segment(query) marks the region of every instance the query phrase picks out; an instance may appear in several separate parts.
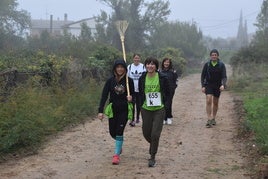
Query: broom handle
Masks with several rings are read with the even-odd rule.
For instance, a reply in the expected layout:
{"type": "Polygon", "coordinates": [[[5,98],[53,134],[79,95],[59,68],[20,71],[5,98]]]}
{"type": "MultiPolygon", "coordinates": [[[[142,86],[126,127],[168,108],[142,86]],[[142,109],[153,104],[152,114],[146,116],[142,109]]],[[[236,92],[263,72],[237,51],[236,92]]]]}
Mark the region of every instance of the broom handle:
{"type": "MultiPolygon", "coordinates": [[[[120,36],[122,47],[124,61],[126,62],[126,56],[124,42],[124,36],[120,36]]],[[[127,72],[126,74],[126,83],[127,91],[127,95],[130,96],[129,84],[127,72]]]]}

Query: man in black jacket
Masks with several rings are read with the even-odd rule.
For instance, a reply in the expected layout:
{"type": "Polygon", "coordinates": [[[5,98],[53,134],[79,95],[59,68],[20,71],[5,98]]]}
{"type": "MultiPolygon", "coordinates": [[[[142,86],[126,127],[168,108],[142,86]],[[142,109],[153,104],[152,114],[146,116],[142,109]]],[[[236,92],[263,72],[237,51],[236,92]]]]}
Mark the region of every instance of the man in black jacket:
{"type": "Polygon", "coordinates": [[[226,85],[227,78],[225,65],[219,58],[219,54],[218,50],[214,49],[210,51],[210,59],[204,66],[201,74],[201,78],[202,92],[206,94],[206,110],[208,118],[206,125],[209,128],[216,124],[216,120],[215,119],[218,109],[219,98],[222,90],[223,91],[225,89],[226,85]]]}

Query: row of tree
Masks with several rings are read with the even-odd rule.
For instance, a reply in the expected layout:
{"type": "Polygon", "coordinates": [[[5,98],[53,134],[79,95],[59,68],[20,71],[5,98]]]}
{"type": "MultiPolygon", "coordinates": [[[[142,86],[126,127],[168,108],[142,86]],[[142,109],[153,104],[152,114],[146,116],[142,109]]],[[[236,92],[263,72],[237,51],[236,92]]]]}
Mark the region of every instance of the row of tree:
{"type": "MultiPolygon", "coordinates": [[[[185,60],[190,61],[194,61],[199,64],[201,60],[207,53],[207,49],[214,48],[220,48],[231,51],[235,49],[238,42],[234,41],[228,41],[221,39],[212,39],[208,37],[203,37],[202,31],[198,28],[195,22],[188,23],[186,22],[170,22],[166,20],[170,12],[169,5],[169,1],[157,0],[152,2],[148,2],[144,0],[99,0],[99,2],[105,4],[111,8],[111,14],[101,11],[101,13],[97,18],[97,34],[92,34],[90,28],[85,24],[81,25],[81,33],[79,37],[74,37],[66,33],[62,36],[53,36],[47,31],[42,33],[41,37],[22,36],[23,32],[29,30],[30,24],[30,17],[28,12],[21,10],[17,10],[18,5],[16,0],[1,0],[0,5],[0,53],[6,55],[12,51],[18,50],[36,51],[41,50],[49,54],[56,54],[62,56],[71,56],[84,62],[89,59],[100,60],[105,60],[109,63],[116,58],[120,57],[121,44],[119,36],[114,23],[118,20],[126,20],[130,23],[125,35],[125,42],[127,54],[129,54],[128,59],[131,59],[131,52],[138,52],[145,56],[153,55],[161,59],[164,55],[168,55],[179,63],[177,66],[181,68],[185,65],[185,60]],[[171,51],[175,52],[179,53],[166,54],[171,51]],[[106,52],[101,51],[105,49],[111,49],[106,52]]],[[[254,47],[257,51],[262,50],[264,54],[267,51],[262,48],[257,48],[264,46],[267,42],[267,13],[264,8],[267,1],[264,1],[262,11],[259,16],[257,26],[259,29],[253,41],[254,47]]]]}
{"type": "Polygon", "coordinates": [[[159,0],[151,2],[146,2],[143,0],[135,0],[131,1],[125,0],[99,0],[100,2],[105,4],[112,9],[111,15],[103,11],[101,13],[97,18],[98,23],[96,27],[97,31],[97,34],[92,34],[89,28],[83,23],[80,38],[75,38],[66,33],[63,37],[56,37],[50,36],[49,32],[44,32],[39,38],[29,37],[25,40],[25,38],[20,38],[19,34],[30,27],[30,20],[29,14],[25,11],[18,11],[16,0],[2,0],[0,5],[1,5],[0,24],[0,43],[1,49],[5,51],[16,48],[21,49],[21,47],[35,50],[40,49],[50,52],[60,52],[61,54],[69,52],[70,46],[74,43],[80,42],[81,46],[90,44],[99,44],[110,45],[120,50],[121,46],[120,39],[117,31],[115,27],[115,21],[124,19],[130,23],[125,35],[126,45],[127,52],[138,52],[147,55],[151,53],[153,49],[159,49],[171,47],[182,51],[185,58],[201,58],[205,53],[206,49],[202,42],[202,33],[194,23],[168,22],[167,18],[170,12],[168,1],[159,0]]]}

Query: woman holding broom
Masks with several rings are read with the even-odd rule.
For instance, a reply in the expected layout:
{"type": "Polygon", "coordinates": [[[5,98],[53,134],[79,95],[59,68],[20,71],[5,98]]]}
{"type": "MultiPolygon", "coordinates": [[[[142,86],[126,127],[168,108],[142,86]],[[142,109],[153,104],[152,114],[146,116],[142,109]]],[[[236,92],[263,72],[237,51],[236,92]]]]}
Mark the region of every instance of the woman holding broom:
{"type": "Polygon", "coordinates": [[[120,161],[120,155],[122,151],[122,147],[124,139],[123,135],[125,127],[127,123],[128,119],[131,120],[133,115],[132,110],[133,106],[131,102],[133,97],[131,96],[134,92],[134,84],[132,79],[126,76],[127,72],[127,66],[124,60],[116,60],[113,67],[113,76],[108,79],[105,84],[103,89],[101,98],[98,110],[98,117],[101,121],[104,117],[104,113],[108,116],[109,120],[109,131],[112,138],[115,139],[115,148],[113,158],[111,164],[118,165],[120,161]],[[106,107],[104,112],[104,106],[108,98],[109,94],[109,103],[106,107]],[[127,91],[129,87],[129,96],[127,91]],[[127,79],[129,85],[127,85],[127,79]]]}

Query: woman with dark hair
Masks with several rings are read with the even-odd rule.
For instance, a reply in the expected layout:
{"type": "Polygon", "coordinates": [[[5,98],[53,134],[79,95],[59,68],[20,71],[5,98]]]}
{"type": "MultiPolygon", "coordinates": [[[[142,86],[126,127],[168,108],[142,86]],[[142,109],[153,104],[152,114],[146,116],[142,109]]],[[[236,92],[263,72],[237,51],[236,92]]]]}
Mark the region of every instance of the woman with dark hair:
{"type": "Polygon", "coordinates": [[[167,77],[170,85],[170,98],[169,106],[166,106],[166,117],[163,123],[166,124],[172,124],[172,117],[173,119],[172,110],[172,103],[175,92],[175,90],[177,87],[178,78],[178,74],[176,72],[173,68],[172,64],[172,60],[169,58],[164,58],[162,62],[161,68],[161,72],[165,74],[166,74],[167,77]]]}
{"type": "Polygon", "coordinates": [[[133,118],[131,122],[128,124],[132,127],[136,126],[135,125],[135,123],[138,123],[140,122],[140,96],[139,92],[138,83],[139,79],[143,72],[147,71],[146,70],[144,66],[141,62],[141,55],[136,53],[134,53],[133,56],[133,63],[129,65],[128,66],[128,76],[133,79],[135,92],[134,91],[132,102],[133,100],[133,118]],[[135,121],[135,111],[136,113],[136,122],[135,121]]]}
{"type": "Polygon", "coordinates": [[[139,80],[139,90],[141,97],[141,113],[143,121],[142,126],[143,135],[147,142],[150,143],[149,151],[150,157],[148,165],[150,167],[154,167],[156,163],[155,158],[158,149],[159,141],[163,126],[163,121],[165,118],[165,106],[169,106],[168,102],[169,102],[170,90],[168,80],[162,73],[158,72],[159,63],[157,59],[152,57],[148,57],[144,63],[146,68],[146,72],[142,74],[139,80]]]}
{"type": "Polygon", "coordinates": [[[98,110],[98,117],[101,121],[104,117],[104,114],[108,116],[109,120],[109,131],[112,138],[115,139],[115,149],[112,161],[112,164],[118,165],[120,161],[119,157],[122,151],[122,147],[124,139],[123,135],[125,127],[127,123],[128,119],[132,120],[132,111],[133,109],[129,106],[132,106],[132,96],[134,92],[134,86],[132,78],[128,78],[129,86],[130,96],[128,96],[127,91],[127,85],[126,81],[127,67],[125,61],[120,59],[115,61],[113,68],[113,76],[108,79],[105,84],[103,88],[102,94],[98,110]],[[105,104],[108,98],[109,95],[109,103],[104,110],[105,104]]]}

